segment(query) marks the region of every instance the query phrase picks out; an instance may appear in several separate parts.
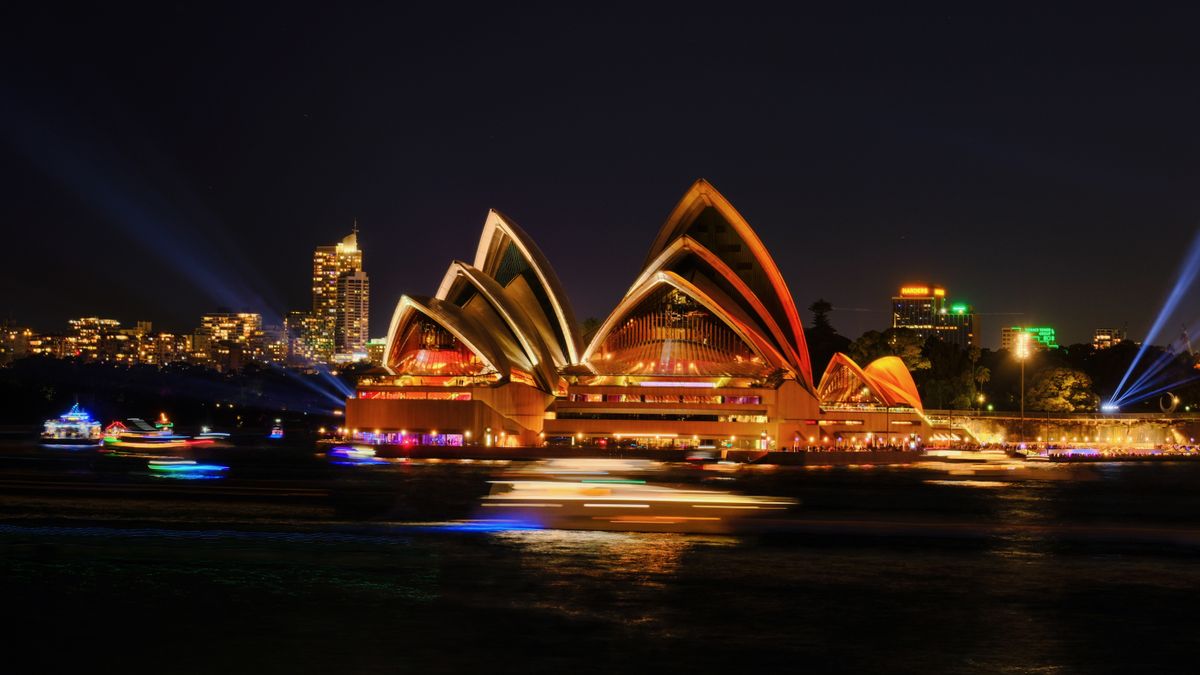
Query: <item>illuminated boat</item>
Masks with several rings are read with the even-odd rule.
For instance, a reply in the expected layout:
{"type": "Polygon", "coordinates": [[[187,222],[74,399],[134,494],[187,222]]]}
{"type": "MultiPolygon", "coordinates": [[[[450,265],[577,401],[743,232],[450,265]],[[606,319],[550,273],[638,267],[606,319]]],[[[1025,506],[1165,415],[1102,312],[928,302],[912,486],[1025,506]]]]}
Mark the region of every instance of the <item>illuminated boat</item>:
{"type": "Polygon", "coordinates": [[[165,413],[161,413],[153,425],[140,418],[128,418],[125,424],[114,422],[105,430],[104,443],[109,446],[128,448],[146,448],[163,449],[183,447],[191,445],[212,443],[213,439],[194,439],[188,436],[174,433],[173,423],[166,417],[165,413]]]}
{"type": "Polygon", "coordinates": [[[194,438],[197,440],[210,440],[214,442],[221,442],[228,441],[230,434],[227,432],[220,432],[211,430],[208,426],[202,426],[199,434],[194,438]]]}
{"type": "Polygon", "coordinates": [[[268,435],[268,439],[282,439],[284,436],[284,432],[280,420],[276,418],[275,424],[270,431],[268,435]]]}
{"type": "Polygon", "coordinates": [[[191,460],[150,460],[147,465],[152,475],[156,477],[188,480],[221,479],[228,467],[223,465],[213,464],[201,464],[191,460]]]}
{"type": "Polygon", "coordinates": [[[367,446],[357,445],[339,445],[330,449],[325,455],[335,464],[356,466],[386,464],[385,460],[377,458],[375,449],[367,446]]]}
{"type": "Polygon", "coordinates": [[[789,499],[748,496],[716,491],[678,488],[648,484],[642,479],[604,477],[583,479],[577,482],[546,480],[519,480],[493,481],[491,493],[483,500],[485,522],[511,523],[517,526],[559,529],[659,532],[726,533],[740,531],[749,519],[780,515],[797,502],[789,499]]]}
{"type": "Polygon", "coordinates": [[[102,437],[101,424],[96,421],[76,403],[70,410],[57,418],[46,421],[41,436],[43,443],[51,445],[100,445],[102,437]]]}

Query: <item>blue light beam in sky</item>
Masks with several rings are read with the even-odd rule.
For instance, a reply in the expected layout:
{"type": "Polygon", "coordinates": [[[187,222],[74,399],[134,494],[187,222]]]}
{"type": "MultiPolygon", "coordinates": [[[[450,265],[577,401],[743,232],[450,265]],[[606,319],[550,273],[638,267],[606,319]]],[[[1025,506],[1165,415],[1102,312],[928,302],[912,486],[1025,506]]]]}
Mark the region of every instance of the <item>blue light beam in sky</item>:
{"type": "Polygon", "coordinates": [[[1198,234],[1191,243],[1173,288],[1164,303],[1136,355],[1110,399],[1110,402],[1120,402],[1124,397],[1126,383],[1148,349],[1176,310],[1200,272],[1200,234],[1198,234]]]}

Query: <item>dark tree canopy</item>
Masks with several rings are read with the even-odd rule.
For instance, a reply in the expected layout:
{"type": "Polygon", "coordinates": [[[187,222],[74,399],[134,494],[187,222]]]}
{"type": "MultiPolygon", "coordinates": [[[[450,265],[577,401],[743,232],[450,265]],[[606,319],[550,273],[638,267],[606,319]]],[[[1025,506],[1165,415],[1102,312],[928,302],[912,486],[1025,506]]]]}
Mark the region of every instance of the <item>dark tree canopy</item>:
{"type": "Polygon", "coordinates": [[[824,299],[819,299],[809,306],[809,310],[814,314],[811,326],[805,332],[814,378],[819,379],[835,353],[847,351],[851,343],[849,339],[837,333],[829,319],[829,313],[833,311],[833,305],[824,299]]]}

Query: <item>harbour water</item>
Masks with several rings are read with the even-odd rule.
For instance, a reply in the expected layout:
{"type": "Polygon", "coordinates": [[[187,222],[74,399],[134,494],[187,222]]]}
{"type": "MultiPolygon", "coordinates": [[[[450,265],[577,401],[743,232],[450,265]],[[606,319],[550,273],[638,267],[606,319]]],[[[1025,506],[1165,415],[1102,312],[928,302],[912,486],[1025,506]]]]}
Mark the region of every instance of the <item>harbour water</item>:
{"type": "Polygon", "coordinates": [[[511,465],[434,462],[335,464],[306,447],[208,448],[191,460],[229,467],[218,477],[194,481],[154,474],[144,459],[12,443],[0,447],[0,570],[13,641],[50,671],[74,668],[171,672],[740,672],[782,668],[820,672],[1191,672],[1200,624],[1200,465],[1190,463],[1049,465],[1028,469],[941,462],[895,467],[716,471],[666,466],[657,479],[677,485],[797,499],[801,504],[768,528],[723,536],[471,527],[489,480],[511,465]]]}

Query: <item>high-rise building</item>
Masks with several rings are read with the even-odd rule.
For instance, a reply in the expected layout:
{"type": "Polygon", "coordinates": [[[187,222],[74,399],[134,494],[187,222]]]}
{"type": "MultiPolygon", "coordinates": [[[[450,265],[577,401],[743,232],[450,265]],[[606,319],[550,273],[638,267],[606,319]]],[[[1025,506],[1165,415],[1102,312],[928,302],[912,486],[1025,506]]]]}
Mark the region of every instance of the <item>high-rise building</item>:
{"type": "Polygon", "coordinates": [[[315,323],[310,311],[302,310],[292,310],[284,317],[284,329],[287,341],[287,364],[292,365],[302,365],[314,359],[309,345],[314,341],[310,336],[311,330],[315,323]]]}
{"type": "Polygon", "coordinates": [[[915,332],[923,339],[935,334],[944,341],[956,344],[966,349],[978,344],[978,318],[971,306],[961,302],[948,302],[945,288],[923,284],[911,284],[900,287],[898,295],[892,297],[893,328],[906,328],[915,332]]]}
{"type": "Polygon", "coordinates": [[[1094,332],[1093,346],[1097,349],[1102,349],[1110,347],[1122,342],[1126,339],[1125,330],[1113,328],[1097,328],[1094,332]]]}
{"type": "Polygon", "coordinates": [[[1011,327],[1003,327],[1001,334],[1001,349],[1010,350],[1015,346],[1021,333],[1029,333],[1029,344],[1040,349],[1056,349],[1060,346],[1056,343],[1056,330],[1051,327],[1028,327],[1015,326],[1011,327]]]}
{"type": "MultiPolygon", "coordinates": [[[[340,351],[337,339],[337,330],[339,318],[338,281],[342,276],[362,272],[362,255],[357,242],[357,223],[351,233],[333,246],[320,246],[315,249],[313,259],[312,291],[313,303],[311,315],[314,321],[314,330],[308,336],[308,349],[315,360],[329,361],[335,352],[340,351]]],[[[362,315],[367,315],[364,308],[362,315]]]]}
{"type": "Polygon", "coordinates": [[[362,269],[342,274],[337,281],[335,335],[335,346],[336,354],[348,357],[352,360],[365,358],[367,341],[368,343],[369,279],[362,269]]]}

